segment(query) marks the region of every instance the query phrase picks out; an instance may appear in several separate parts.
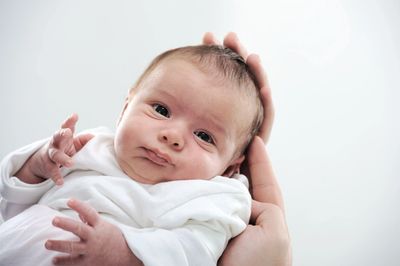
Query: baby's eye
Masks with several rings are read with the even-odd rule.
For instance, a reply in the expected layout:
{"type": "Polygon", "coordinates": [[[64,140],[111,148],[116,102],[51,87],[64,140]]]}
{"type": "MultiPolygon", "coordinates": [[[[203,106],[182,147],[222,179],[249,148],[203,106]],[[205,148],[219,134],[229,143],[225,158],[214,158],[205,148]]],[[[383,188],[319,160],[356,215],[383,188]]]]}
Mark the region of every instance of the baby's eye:
{"type": "Polygon", "coordinates": [[[214,144],[214,141],[212,137],[207,133],[203,131],[195,131],[194,134],[203,141],[208,142],[206,143],[214,144]]]}
{"type": "Polygon", "coordinates": [[[152,106],[155,111],[163,116],[167,117],[168,118],[170,117],[168,109],[164,106],[160,104],[153,104],[152,106]]]}

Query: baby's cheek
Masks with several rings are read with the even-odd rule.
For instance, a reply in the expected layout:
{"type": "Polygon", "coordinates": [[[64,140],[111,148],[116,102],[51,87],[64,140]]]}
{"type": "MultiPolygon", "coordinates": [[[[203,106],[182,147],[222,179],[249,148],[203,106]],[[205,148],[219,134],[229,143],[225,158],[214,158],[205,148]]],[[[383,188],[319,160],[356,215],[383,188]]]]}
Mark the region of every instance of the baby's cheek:
{"type": "Polygon", "coordinates": [[[194,173],[196,173],[200,179],[209,179],[222,174],[224,171],[224,167],[221,163],[219,158],[209,157],[207,157],[200,161],[193,160],[195,169],[194,168],[194,173]]]}
{"type": "Polygon", "coordinates": [[[114,147],[116,154],[117,157],[119,157],[123,155],[124,153],[124,149],[128,148],[127,147],[127,144],[129,139],[129,135],[123,130],[117,131],[117,134],[115,135],[114,142],[114,147]]]}
{"type": "Polygon", "coordinates": [[[132,129],[130,129],[128,125],[125,124],[127,123],[122,123],[117,129],[114,142],[115,142],[116,145],[120,145],[127,143],[132,136],[130,135],[133,135],[132,129]]]}

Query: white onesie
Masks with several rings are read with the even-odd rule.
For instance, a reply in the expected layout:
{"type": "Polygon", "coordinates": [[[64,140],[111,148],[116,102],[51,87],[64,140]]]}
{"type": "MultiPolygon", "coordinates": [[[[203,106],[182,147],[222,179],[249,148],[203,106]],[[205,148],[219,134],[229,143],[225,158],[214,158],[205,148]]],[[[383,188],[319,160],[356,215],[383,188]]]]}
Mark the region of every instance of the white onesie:
{"type": "Polygon", "coordinates": [[[153,185],[138,183],[123,173],[116,160],[113,145],[113,134],[105,132],[104,128],[91,131],[96,136],[85,145],[83,149],[74,156],[74,167],[62,169],[64,176],[64,185],[59,187],[50,180],[34,185],[24,183],[13,176],[30,156],[48,140],[36,142],[12,153],[3,160],[0,169],[1,179],[0,188],[1,200],[0,205],[2,216],[6,220],[0,227],[0,265],[51,265],[51,259],[58,254],[45,249],[44,244],[47,239],[73,239],[77,237],[50,225],[55,215],[64,215],[78,219],[77,215],[65,203],[71,198],[82,200],[94,207],[102,218],[118,226],[122,232],[132,252],[146,265],[215,265],[230,239],[243,231],[249,220],[251,208],[251,198],[245,183],[247,178],[237,175],[235,179],[217,176],[209,180],[185,180],[164,182],[153,185]]]}

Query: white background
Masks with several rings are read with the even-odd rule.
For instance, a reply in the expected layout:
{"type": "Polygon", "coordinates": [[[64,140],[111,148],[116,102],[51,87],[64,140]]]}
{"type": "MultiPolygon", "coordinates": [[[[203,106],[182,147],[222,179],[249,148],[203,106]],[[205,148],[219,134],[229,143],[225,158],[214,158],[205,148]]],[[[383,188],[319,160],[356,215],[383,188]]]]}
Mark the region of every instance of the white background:
{"type": "Polygon", "coordinates": [[[212,31],[221,39],[228,31],[236,31],[249,50],[260,55],[270,77],[276,108],[276,120],[268,148],[285,197],[288,222],[293,242],[294,265],[398,265],[400,260],[399,246],[400,234],[400,143],[399,138],[400,90],[400,2],[395,0],[335,1],[322,0],[306,1],[233,1],[229,0],[175,1],[42,1],[0,0],[0,156],[35,140],[50,136],[71,112],[80,114],[79,130],[103,125],[114,128],[125,96],[129,88],[153,57],[164,50],[180,46],[200,43],[203,32],[212,31]]]}

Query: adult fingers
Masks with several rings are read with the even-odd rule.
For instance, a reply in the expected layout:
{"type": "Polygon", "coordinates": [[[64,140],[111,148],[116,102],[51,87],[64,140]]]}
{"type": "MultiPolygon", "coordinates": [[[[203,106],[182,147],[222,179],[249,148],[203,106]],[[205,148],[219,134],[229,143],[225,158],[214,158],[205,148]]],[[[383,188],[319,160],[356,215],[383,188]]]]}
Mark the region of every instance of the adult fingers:
{"type": "Polygon", "coordinates": [[[252,224],[258,224],[260,225],[265,224],[265,219],[267,219],[277,215],[279,216],[278,218],[282,220],[285,220],[284,214],[282,209],[278,206],[275,204],[261,202],[253,200],[252,203],[251,216],[250,221],[251,219],[252,224]]]}
{"type": "Polygon", "coordinates": [[[251,215],[250,220],[252,224],[256,224],[255,223],[256,220],[264,210],[263,205],[263,203],[255,200],[252,200],[251,213],[251,215]]]}
{"type": "Polygon", "coordinates": [[[67,203],[68,206],[77,212],[83,221],[84,222],[88,223],[92,227],[96,226],[99,221],[99,216],[96,210],[88,204],[84,202],[74,199],[70,199],[67,203]]]}
{"type": "Polygon", "coordinates": [[[53,225],[57,227],[70,232],[74,234],[83,240],[87,240],[89,238],[91,230],[90,226],[89,226],[82,222],[70,218],[64,217],[55,217],[53,220],[53,225]]]}
{"type": "MultiPolygon", "coordinates": [[[[246,49],[242,44],[235,33],[231,32],[229,32],[225,37],[223,43],[224,46],[230,48],[241,56],[246,60],[248,54],[246,49]]],[[[203,37],[203,44],[210,45],[220,45],[220,43],[214,35],[210,32],[206,32],[203,37]]]]}
{"type": "Polygon", "coordinates": [[[220,43],[216,38],[213,33],[209,32],[206,32],[203,37],[203,41],[202,39],[203,44],[208,45],[219,45],[220,43]]]}
{"type": "MultiPolygon", "coordinates": [[[[264,109],[264,120],[258,135],[267,143],[271,132],[274,119],[275,113],[274,107],[271,95],[271,91],[266,73],[261,64],[259,56],[255,54],[248,55],[248,53],[246,49],[237,36],[234,32],[229,32],[224,39],[223,45],[233,50],[244,58],[254,76],[255,76],[257,84],[260,90],[260,94],[264,109]]],[[[210,45],[215,44],[219,44],[219,43],[215,36],[211,33],[207,31],[203,37],[203,43],[210,45]]]]}
{"type": "Polygon", "coordinates": [[[263,139],[265,143],[267,143],[269,136],[271,132],[275,114],[274,106],[272,100],[271,91],[266,73],[262,66],[259,56],[255,54],[250,54],[247,60],[247,63],[251,71],[254,75],[256,79],[258,87],[260,88],[260,94],[264,109],[264,120],[259,132],[259,136],[263,139]]]}
{"type": "Polygon", "coordinates": [[[246,60],[248,56],[247,50],[246,49],[240,41],[235,32],[229,32],[224,39],[223,45],[231,49],[237,53],[241,56],[246,60]]]}
{"type": "Polygon", "coordinates": [[[253,140],[249,147],[248,160],[248,165],[251,178],[251,190],[253,195],[253,199],[261,202],[274,204],[284,210],[283,198],[278,184],[268,155],[265,148],[264,143],[260,137],[256,136],[253,140]]]}
{"type": "Polygon", "coordinates": [[[265,87],[269,87],[268,80],[266,73],[261,63],[261,61],[258,55],[256,54],[250,54],[248,57],[246,62],[249,67],[251,71],[255,76],[257,81],[257,85],[261,88],[265,87]]]}
{"type": "Polygon", "coordinates": [[[72,133],[76,132],[75,131],[75,126],[78,120],[78,115],[74,113],[73,113],[62,123],[61,128],[67,128],[71,129],[72,133]]]}
{"type": "Polygon", "coordinates": [[[266,88],[268,87],[264,87],[260,89],[260,94],[263,105],[264,111],[264,119],[262,124],[259,130],[258,135],[263,139],[264,143],[267,143],[269,139],[272,129],[275,115],[275,111],[271,95],[269,89],[266,88]]]}

